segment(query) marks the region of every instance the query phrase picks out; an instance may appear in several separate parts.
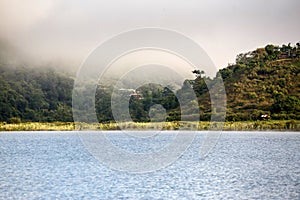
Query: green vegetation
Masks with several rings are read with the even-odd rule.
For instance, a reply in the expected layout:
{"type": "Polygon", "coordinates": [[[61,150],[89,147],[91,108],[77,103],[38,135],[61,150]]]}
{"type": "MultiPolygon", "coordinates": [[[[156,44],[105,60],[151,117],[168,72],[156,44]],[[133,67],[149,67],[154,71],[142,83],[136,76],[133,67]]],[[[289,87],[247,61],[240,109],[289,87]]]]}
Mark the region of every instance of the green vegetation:
{"type": "Polygon", "coordinates": [[[4,122],[0,123],[0,131],[69,131],[74,130],[74,126],[75,127],[73,122],[29,122],[24,123],[12,124],[4,122]]]}
{"type": "MultiPolygon", "coordinates": [[[[296,46],[286,45],[280,46],[268,45],[264,48],[260,48],[250,52],[239,54],[236,59],[236,63],[218,71],[216,78],[206,77],[204,71],[194,70],[195,80],[186,80],[181,88],[175,93],[167,87],[156,84],[147,84],[135,90],[134,94],[129,90],[118,93],[116,97],[117,105],[122,106],[122,99],[130,95],[129,108],[130,115],[135,123],[128,124],[124,123],[126,127],[141,127],[148,126],[146,122],[150,122],[151,109],[159,109],[154,105],[161,104],[166,111],[166,119],[162,112],[155,119],[166,120],[165,129],[176,129],[176,125],[182,116],[180,105],[177,97],[183,97],[188,94],[186,89],[194,89],[198,99],[202,129],[207,129],[211,114],[215,110],[211,110],[209,88],[213,87],[218,78],[222,77],[226,88],[227,98],[226,124],[225,128],[230,130],[274,129],[285,130],[286,128],[294,130],[300,128],[294,124],[300,119],[300,45],[298,42],[296,46]],[[261,115],[267,115],[271,117],[271,121],[261,121],[261,115]]],[[[72,114],[72,93],[74,78],[68,74],[50,69],[37,69],[22,67],[12,67],[0,63],[0,114],[1,130],[74,130],[72,114]]],[[[111,95],[114,88],[107,83],[107,85],[99,85],[96,91],[96,112],[100,124],[95,124],[106,130],[114,130],[120,128],[115,123],[111,107],[111,95]]],[[[192,109],[187,112],[191,116],[184,116],[187,120],[197,113],[192,109]]],[[[90,118],[87,113],[86,119],[90,118]]]]}
{"type": "MultiPolygon", "coordinates": [[[[5,122],[0,123],[0,131],[60,131],[87,130],[200,130],[200,131],[212,129],[222,122],[211,122],[207,121],[195,122],[182,122],[174,121],[172,122],[135,122],[113,123],[97,123],[93,124],[81,123],[77,123],[69,122],[30,122],[14,124],[10,124],[5,122]]],[[[225,122],[223,130],[226,131],[232,130],[237,131],[270,130],[287,131],[300,131],[300,120],[270,120],[268,121],[252,121],[230,122],[225,122]]]]}
{"type": "Polygon", "coordinates": [[[226,68],[219,71],[224,81],[227,94],[227,120],[232,121],[257,120],[263,114],[267,114],[271,116],[271,119],[277,120],[290,119],[300,119],[300,47],[298,42],[297,46],[293,47],[289,44],[281,47],[270,45],[268,45],[264,48],[260,48],[254,51],[238,55],[236,60],[236,64],[230,65],[226,68]]]}
{"type": "Polygon", "coordinates": [[[30,121],[37,122],[52,122],[56,121],[69,122],[73,121],[71,107],[72,105],[71,96],[73,84],[73,79],[66,75],[49,69],[48,70],[42,69],[15,68],[11,68],[3,66],[0,66],[0,121],[7,122],[26,122],[30,121]]]}

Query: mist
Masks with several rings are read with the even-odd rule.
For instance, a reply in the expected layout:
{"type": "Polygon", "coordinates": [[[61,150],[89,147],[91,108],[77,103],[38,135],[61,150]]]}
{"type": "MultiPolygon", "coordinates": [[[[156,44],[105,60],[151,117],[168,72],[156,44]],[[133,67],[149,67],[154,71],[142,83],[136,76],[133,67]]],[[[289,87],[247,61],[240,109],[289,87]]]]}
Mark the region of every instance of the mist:
{"type": "Polygon", "coordinates": [[[1,62],[13,66],[53,67],[76,73],[82,63],[97,46],[112,36],[128,30],[144,27],[157,27],[170,29],[178,31],[194,40],[205,50],[218,68],[226,67],[228,63],[234,62],[237,54],[270,44],[295,43],[299,41],[300,30],[299,21],[300,15],[299,10],[300,4],[299,0],[285,0],[263,1],[258,0],[240,1],[231,0],[227,1],[218,0],[208,1],[191,0],[186,2],[166,0],[161,1],[145,0],[141,1],[133,0],[119,1],[115,0],[109,1],[98,1],[94,0],[80,1],[67,0],[63,1],[30,0],[26,1],[8,0],[1,0],[0,5],[0,54],[1,62]]]}

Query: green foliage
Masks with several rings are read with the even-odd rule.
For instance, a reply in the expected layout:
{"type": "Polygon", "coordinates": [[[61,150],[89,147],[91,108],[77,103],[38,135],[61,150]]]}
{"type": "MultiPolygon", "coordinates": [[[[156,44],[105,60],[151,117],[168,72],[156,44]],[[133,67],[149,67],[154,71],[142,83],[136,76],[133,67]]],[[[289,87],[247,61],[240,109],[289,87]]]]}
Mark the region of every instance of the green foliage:
{"type": "Polygon", "coordinates": [[[13,69],[0,66],[1,77],[0,82],[0,121],[10,121],[11,118],[19,118],[23,121],[41,121],[45,122],[60,121],[72,121],[71,102],[71,95],[73,83],[73,80],[65,75],[52,71],[54,70],[21,68],[13,69]]]}
{"type": "MultiPolygon", "coordinates": [[[[146,122],[150,121],[149,111],[152,106],[157,104],[162,105],[162,107],[166,110],[166,114],[169,115],[176,109],[178,108],[179,104],[178,100],[175,95],[169,88],[156,84],[147,84],[137,89],[137,91],[141,94],[142,98],[143,99],[139,99],[132,97],[130,98],[129,109],[131,116],[132,120],[136,122],[146,122]]],[[[171,118],[166,116],[168,120],[169,119],[171,118]]]]}
{"type": "Polygon", "coordinates": [[[14,117],[10,118],[8,122],[12,124],[20,124],[21,123],[21,119],[17,117],[14,117]]]}
{"type": "MultiPolygon", "coordinates": [[[[209,121],[212,113],[211,106],[209,88],[213,88],[214,84],[222,77],[225,85],[227,96],[227,121],[236,121],[259,120],[261,115],[266,114],[270,115],[272,119],[290,119],[299,120],[300,112],[300,43],[295,46],[287,45],[278,46],[268,45],[264,48],[260,48],[250,52],[239,54],[236,59],[236,63],[220,70],[214,78],[206,77],[204,71],[198,70],[191,71],[195,74],[195,80],[185,80],[181,88],[175,92],[170,89],[157,84],[148,84],[136,89],[136,94],[129,97],[131,93],[117,93],[114,100],[117,106],[124,106],[124,100],[129,99],[129,113],[134,122],[147,122],[151,120],[149,114],[154,105],[159,104],[167,112],[158,114],[159,119],[165,119],[169,121],[180,121],[182,117],[187,120],[192,119],[199,114],[201,120],[209,121]],[[199,105],[200,114],[192,106],[181,106],[178,99],[181,100],[182,105],[199,105]],[[193,100],[192,91],[196,93],[197,99],[193,100]],[[186,113],[181,113],[182,109],[186,113]]],[[[72,99],[73,78],[64,73],[48,69],[13,68],[0,65],[0,121],[12,123],[29,122],[72,122],[72,99]]],[[[113,87],[109,85],[98,85],[95,96],[95,108],[98,121],[106,124],[114,121],[111,105],[113,87]]],[[[81,117],[87,121],[92,117],[89,110],[81,117]]],[[[92,100],[93,96],[86,94],[79,101],[92,100]]],[[[90,86],[87,84],[81,88],[83,92],[90,86]]],[[[82,108],[90,106],[82,104],[82,108]]]]}
{"type": "MultiPolygon", "coordinates": [[[[271,115],[271,119],[298,119],[300,115],[299,103],[300,95],[299,86],[300,88],[300,65],[299,44],[294,47],[289,44],[281,47],[272,45],[268,45],[264,48],[259,48],[257,50],[237,55],[236,64],[231,64],[226,68],[219,70],[218,74],[222,76],[225,85],[227,96],[227,115],[226,120],[231,121],[235,121],[256,120],[260,119],[260,115],[265,114],[271,115]]],[[[204,113],[210,113],[210,105],[208,103],[203,107],[204,113]]],[[[204,94],[196,90],[195,90],[199,95],[199,99],[204,100],[205,92],[204,94]]]]}

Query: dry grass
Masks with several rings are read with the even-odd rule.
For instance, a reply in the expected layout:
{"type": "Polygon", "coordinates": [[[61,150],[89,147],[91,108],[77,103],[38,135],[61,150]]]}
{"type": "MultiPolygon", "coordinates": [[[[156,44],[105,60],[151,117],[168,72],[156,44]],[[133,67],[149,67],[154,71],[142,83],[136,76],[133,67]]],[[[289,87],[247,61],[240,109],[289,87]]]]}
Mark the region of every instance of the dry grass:
{"type": "Polygon", "coordinates": [[[269,121],[256,121],[234,122],[227,122],[223,123],[219,122],[209,122],[205,121],[197,122],[164,122],[142,123],[134,122],[112,123],[99,123],[91,124],[83,123],[61,122],[46,123],[36,122],[30,122],[14,124],[9,124],[4,122],[0,123],[0,131],[62,131],[85,130],[150,130],[205,130],[220,129],[224,125],[222,130],[233,130],[237,131],[258,130],[278,130],[283,131],[287,130],[296,131],[300,131],[300,120],[271,120],[269,121]]]}

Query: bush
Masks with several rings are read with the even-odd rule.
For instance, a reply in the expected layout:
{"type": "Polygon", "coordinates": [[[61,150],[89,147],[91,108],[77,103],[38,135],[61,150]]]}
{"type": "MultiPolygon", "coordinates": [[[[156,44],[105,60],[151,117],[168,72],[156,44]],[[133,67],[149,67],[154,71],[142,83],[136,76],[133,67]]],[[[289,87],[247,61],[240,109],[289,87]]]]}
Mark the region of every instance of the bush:
{"type": "Polygon", "coordinates": [[[21,123],[21,119],[17,117],[14,117],[10,118],[8,122],[12,124],[20,124],[21,123]]]}

